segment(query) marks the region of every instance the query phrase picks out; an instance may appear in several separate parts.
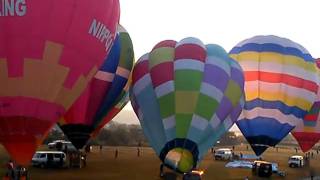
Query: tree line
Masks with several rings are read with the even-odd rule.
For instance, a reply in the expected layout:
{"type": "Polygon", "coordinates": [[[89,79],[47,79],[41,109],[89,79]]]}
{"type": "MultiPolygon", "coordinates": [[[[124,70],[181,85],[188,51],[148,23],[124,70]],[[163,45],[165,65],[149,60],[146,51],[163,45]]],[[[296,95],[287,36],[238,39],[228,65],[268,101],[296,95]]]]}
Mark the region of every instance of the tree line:
{"type": "MultiPolygon", "coordinates": [[[[95,145],[118,146],[150,146],[146,138],[143,133],[141,126],[136,124],[123,124],[115,122],[111,122],[106,126],[104,127],[96,138],[91,139],[89,143],[95,145]]],[[[239,133],[229,131],[222,136],[217,143],[217,145],[225,146],[229,146],[243,144],[247,144],[247,142],[243,136],[239,133]]],[[[62,131],[56,125],[51,131],[45,140],[43,144],[47,144],[52,141],[60,139],[67,140],[62,131]]],[[[297,146],[297,144],[293,137],[289,134],[286,138],[283,139],[280,145],[290,145],[297,146]]]]}

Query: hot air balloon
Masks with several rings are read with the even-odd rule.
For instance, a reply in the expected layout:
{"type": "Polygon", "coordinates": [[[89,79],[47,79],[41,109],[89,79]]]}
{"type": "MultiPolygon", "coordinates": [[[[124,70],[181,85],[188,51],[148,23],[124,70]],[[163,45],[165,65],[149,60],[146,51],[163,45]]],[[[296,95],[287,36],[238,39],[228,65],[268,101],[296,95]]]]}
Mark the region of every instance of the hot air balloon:
{"type": "Polygon", "coordinates": [[[60,127],[67,137],[77,149],[81,149],[86,144],[94,130],[97,128],[110,111],[116,105],[116,101],[124,95],[122,92],[128,80],[133,65],[134,59],[133,46],[129,35],[123,27],[119,25],[118,28],[118,35],[109,55],[106,60],[90,83],[85,91],[65,114],[59,123],[60,127]]]}
{"type": "Polygon", "coordinates": [[[245,76],[245,94],[246,98],[244,109],[236,123],[239,128],[257,155],[261,155],[269,146],[274,146],[280,142],[303,118],[310,109],[317,95],[318,85],[318,78],[314,60],[305,48],[291,40],[274,36],[256,36],[241,42],[233,48],[230,52],[231,57],[238,61],[244,72],[245,76]]]}
{"type": "MultiPolygon", "coordinates": [[[[313,104],[311,109],[304,118],[291,132],[292,134],[298,142],[303,152],[306,152],[310,150],[320,139],[320,118],[319,114],[320,110],[320,92],[318,89],[318,94],[316,102],[313,104]]],[[[317,60],[316,61],[317,67],[320,68],[320,59],[319,59],[317,60]]]]}
{"type": "Polygon", "coordinates": [[[203,156],[222,134],[226,132],[237,118],[241,111],[241,97],[243,97],[243,86],[244,80],[242,71],[239,65],[227,55],[224,49],[217,45],[204,45],[199,39],[193,38],[185,38],[179,42],[168,40],[158,43],[151,52],[141,57],[135,66],[132,75],[132,86],[130,89],[130,99],[133,107],[143,129],[145,135],[158,156],[166,166],[173,169],[178,172],[187,172],[196,167],[203,156]]]}
{"type": "Polygon", "coordinates": [[[29,0],[25,1],[11,0],[3,4],[0,14],[0,87],[0,141],[5,147],[13,159],[20,165],[26,165],[32,157],[37,146],[43,138],[44,134],[51,128],[80,95],[99,68],[113,43],[119,18],[119,1],[95,0],[90,1],[78,0],[71,1],[63,0],[58,1],[52,0],[29,0]]]}
{"type": "Polygon", "coordinates": [[[124,108],[129,101],[129,87],[131,83],[131,82],[130,78],[129,78],[126,85],[125,86],[120,94],[114,102],[111,109],[107,112],[105,117],[103,119],[95,129],[93,133],[91,133],[91,138],[95,138],[97,136],[107,123],[108,123],[124,108]]]}

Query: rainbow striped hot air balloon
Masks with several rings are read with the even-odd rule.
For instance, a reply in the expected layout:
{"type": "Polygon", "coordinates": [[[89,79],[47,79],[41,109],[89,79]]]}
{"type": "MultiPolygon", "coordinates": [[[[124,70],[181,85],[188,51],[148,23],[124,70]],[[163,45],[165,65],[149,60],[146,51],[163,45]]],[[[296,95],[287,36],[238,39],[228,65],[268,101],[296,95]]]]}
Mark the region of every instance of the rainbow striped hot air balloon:
{"type": "Polygon", "coordinates": [[[118,0],[23,0],[2,1],[0,16],[0,90],[0,141],[5,147],[13,159],[20,165],[26,165],[32,157],[38,145],[48,131],[69,108],[80,95],[103,62],[111,47],[115,38],[116,29],[119,19],[120,12],[118,0]]]}
{"type": "MultiPolygon", "coordinates": [[[[320,139],[320,94],[320,90],[319,88],[318,93],[317,99],[316,101],[313,105],[311,109],[308,113],[304,118],[303,121],[298,124],[295,129],[293,129],[291,133],[295,138],[299,144],[303,152],[306,152],[310,150],[320,139]]],[[[319,69],[320,67],[320,59],[316,59],[316,63],[319,69]]]]}
{"type": "Polygon", "coordinates": [[[139,119],[145,135],[161,160],[169,167],[179,172],[186,172],[197,166],[198,162],[224,133],[230,128],[237,118],[242,109],[241,102],[243,95],[243,86],[244,80],[242,71],[238,63],[231,59],[222,47],[215,45],[204,45],[199,39],[193,38],[185,38],[179,42],[168,40],[158,43],[151,52],[141,57],[134,67],[132,78],[132,86],[130,92],[130,98],[134,109],[139,119]]]}
{"type": "Polygon", "coordinates": [[[317,96],[318,85],[319,79],[317,75],[317,70],[313,59],[307,50],[300,45],[288,39],[282,38],[275,36],[255,36],[255,37],[245,40],[236,45],[230,52],[231,57],[238,61],[244,72],[245,76],[245,89],[246,101],[242,112],[237,123],[238,127],[251,145],[256,154],[260,155],[270,146],[274,146],[278,143],[300,122],[310,109],[317,96]]]}
{"type": "Polygon", "coordinates": [[[134,60],[133,45],[130,37],[126,30],[120,25],[118,27],[118,34],[114,45],[111,50],[110,54],[106,59],[104,63],[90,83],[88,87],[85,91],[65,114],[59,123],[62,130],[77,149],[82,148],[87,142],[91,136],[91,135],[101,123],[106,123],[104,120],[109,113],[116,113],[111,111],[121,98],[126,94],[124,93],[129,76],[131,72],[134,60]]]}

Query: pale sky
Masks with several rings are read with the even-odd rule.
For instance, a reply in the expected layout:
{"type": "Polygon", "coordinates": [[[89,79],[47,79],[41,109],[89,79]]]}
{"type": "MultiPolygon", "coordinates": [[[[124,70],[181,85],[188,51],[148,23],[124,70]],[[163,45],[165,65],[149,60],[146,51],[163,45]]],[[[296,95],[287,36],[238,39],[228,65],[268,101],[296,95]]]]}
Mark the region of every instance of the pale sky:
{"type": "MultiPolygon", "coordinates": [[[[151,50],[155,44],[163,40],[172,39],[177,41],[190,36],[199,38],[206,44],[218,44],[226,49],[227,52],[240,41],[256,35],[268,35],[272,34],[290,39],[302,45],[310,52],[313,57],[320,57],[320,16],[319,12],[320,4],[320,0],[120,0],[121,6],[121,18],[120,23],[126,28],[130,35],[133,42],[136,61],[141,56],[151,50]]],[[[125,122],[121,115],[116,117],[116,121],[125,122]]],[[[127,112],[132,110],[130,102],[125,108],[127,112]]],[[[130,123],[138,123],[137,119],[130,121],[130,123]]]]}

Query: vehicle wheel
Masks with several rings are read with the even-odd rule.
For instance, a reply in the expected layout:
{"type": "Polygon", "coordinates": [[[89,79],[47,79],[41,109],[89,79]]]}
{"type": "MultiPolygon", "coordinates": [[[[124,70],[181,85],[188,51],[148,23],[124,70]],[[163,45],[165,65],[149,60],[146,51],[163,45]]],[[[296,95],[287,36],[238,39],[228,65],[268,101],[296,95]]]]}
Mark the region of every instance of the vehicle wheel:
{"type": "Polygon", "coordinates": [[[164,177],[164,173],[160,173],[160,177],[163,178],[164,177]]]}
{"type": "Polygon", "coordinates": [[[40,168],[44,168],[45,166],[42,162],[40,165],[40,168]]]}

